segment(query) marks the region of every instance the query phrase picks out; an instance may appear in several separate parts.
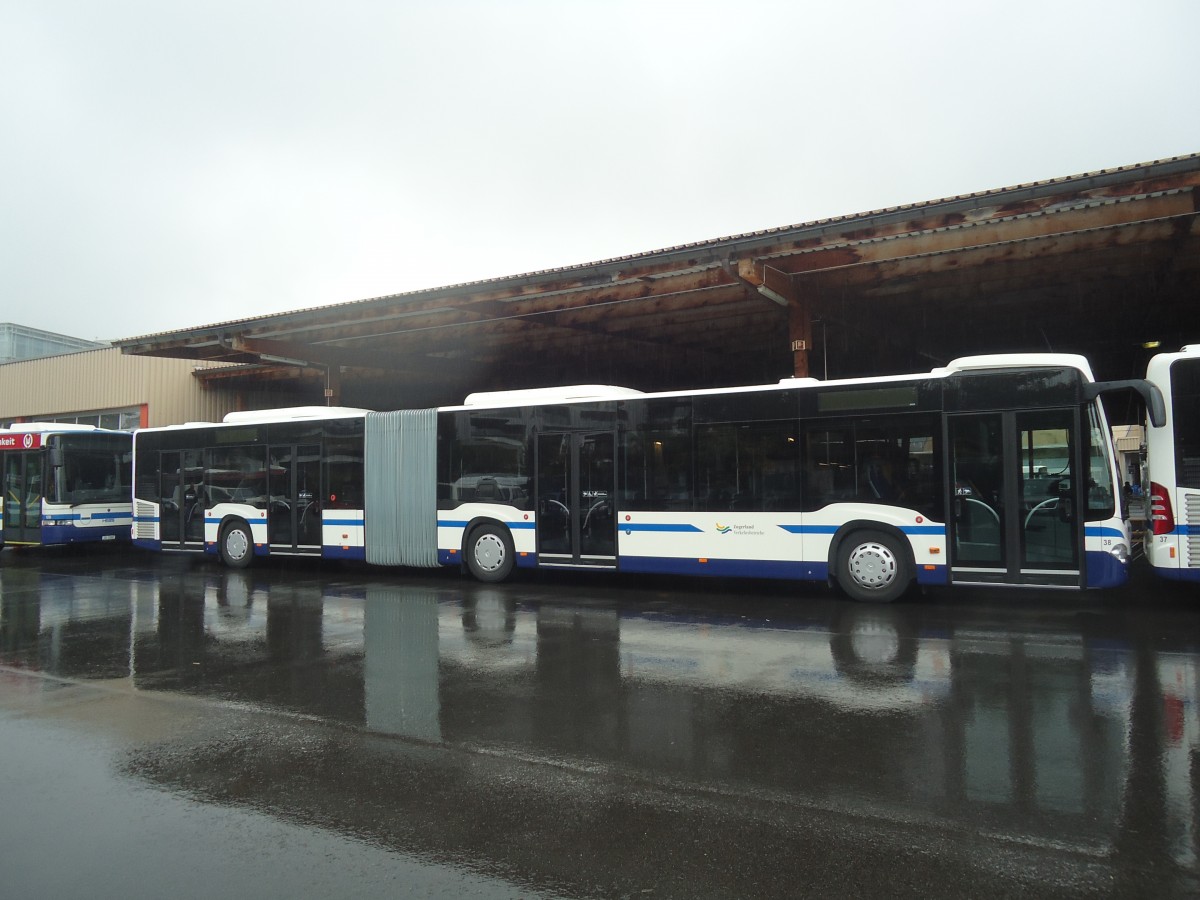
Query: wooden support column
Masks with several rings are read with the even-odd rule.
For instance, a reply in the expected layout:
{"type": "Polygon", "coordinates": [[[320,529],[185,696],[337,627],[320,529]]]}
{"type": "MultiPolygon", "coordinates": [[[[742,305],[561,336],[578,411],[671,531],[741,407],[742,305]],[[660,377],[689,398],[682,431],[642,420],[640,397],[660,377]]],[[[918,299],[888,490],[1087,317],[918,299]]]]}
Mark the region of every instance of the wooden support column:
{"type": "Polygon", "coordinates": [[[792,275],[759,261],[749,259],[739,261],[735,275],[737,279],[769,300],[785,308],[788,313],[788,338],[793,355],[793,377],[807,377],[810,373],[810,354],[812,347],[812,324],[811,305],[806,296],[796,289],[792,275]]]}
{"type": "Polygon", "coordinates": [[[341,405],[341,366],[330,364],[325,367],[326,376],[324,393],[326,406],[332,407],[341,405]]]}
{"type": "Polygon", "coordinates": [[[789,305],[789,336],[793,353],[794,377],[808,377],[810,373],[810,356],[813,344],[812,333],[812,321],[810,305],[806,298],[793,295],[789,305]]]}

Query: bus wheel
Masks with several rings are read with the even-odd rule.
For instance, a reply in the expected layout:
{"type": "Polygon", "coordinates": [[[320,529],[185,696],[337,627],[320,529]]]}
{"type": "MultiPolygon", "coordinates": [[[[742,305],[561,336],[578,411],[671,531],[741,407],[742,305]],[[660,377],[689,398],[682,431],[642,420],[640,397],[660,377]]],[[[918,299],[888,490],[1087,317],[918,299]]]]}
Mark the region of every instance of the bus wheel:
{"type": "Polygon", "coordinates": [[[480,582],[493,583],[504,581],[511,573],[515,563],[512,541],[506,529],[496,525],[483,524],[471,533],[466,550],[466,563],[471,574],[480,582]]]}
{"type": "Polygon", "coordinates": [[[224,563],[231,568],[246,568],[253,559],[253,539],[249,526],[243,521],[235,520],[224,527],[221,533],[219,548],[221,557],[224,563]]]}
{"type": "Polygon", "coordinates": [[[913,579],[906,552],[895,538],[883,532],[871,531],[858,531],[847,536],[838,547],[836,577],[839,585],[847,595],[856,600],[872,602],[891,602],[901,597],[908,589],[913,579]]]}

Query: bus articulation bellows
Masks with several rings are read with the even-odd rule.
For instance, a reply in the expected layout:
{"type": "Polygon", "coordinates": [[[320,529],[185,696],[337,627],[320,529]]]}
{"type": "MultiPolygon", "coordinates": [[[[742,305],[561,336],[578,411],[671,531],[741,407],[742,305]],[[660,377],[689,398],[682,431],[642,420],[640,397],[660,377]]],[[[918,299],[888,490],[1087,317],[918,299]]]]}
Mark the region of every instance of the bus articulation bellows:
{"type": "Polygon", "coordinates": [[[47,546],[98,541],[129,542],[132,513],[131,496],[132,439],[130,433],[65,423],[26,423],[0,429],[0,464],[3,468],[4,511],[0,533],[0,546],[47,546]]]}
{"type": "Polygon", "coordinates": [[[1130,538],[1114,488],[1117,475],[1109,430],[1088,363],[1075,355],[1025,354],[969,357],[924,374],[838,381],[788,378],[775,385],[649,394],[604,385],[474,394],[458,407],[380,413],[320,407],[229,415],[224,422],[139,430],[135,437],[134,543],[153,550],[218,553],[229,566],[246,566],[256,555],[308,555],[407,566],[461,565],[483,581],[503,581],[517,567],[834,580],[852,598],[890,602],[918,582],[1105,588],[1125,581],[1130,538]]]}

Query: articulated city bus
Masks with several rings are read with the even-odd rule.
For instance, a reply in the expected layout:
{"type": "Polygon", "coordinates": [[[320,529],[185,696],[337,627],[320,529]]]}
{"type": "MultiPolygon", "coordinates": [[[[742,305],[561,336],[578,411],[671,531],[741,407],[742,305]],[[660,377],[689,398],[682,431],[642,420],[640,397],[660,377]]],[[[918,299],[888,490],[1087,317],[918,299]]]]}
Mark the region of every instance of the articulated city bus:
{"type": "Polygon", "coordinates": [[[1161,426],[1148,425],[1146,435],[1146,464],[1150,485],[1148,496],[1148,527],[1145,542],[1146,557],[1156,573],[1166,578],[1200,582],[1200,345],[1189,345],[1179,352],[1159,354],[1153,357],[1147,367],[1147,380],[1160,389],[1165,401],[1166,418],[1161,426]]]}
{"type": "Polygon", "coordinates": [[[0,546],[46,546],[95,541],[129,541],[132,512],[131,497],[132,438],[129,432],[113,431],[82,425],[54,423],[23,423],[0,429],[0,464],[3,468],[4,511],[0,536],[0,546]]]}
{"type": "Polygon", "coordinates": [[[461,566],[483,581],[504,581],[517,567],[832,580],[854,599],[894,601],[916,583],[1102,588],[1124,582],[1131,537],[1114,486],[1120,482],[1099,393],[1145,383],[1097,384],[1084,358],[1054,353],[968,357],[926,374],[833,381],[788,378],[775,385],[653,394],[602,385],[473,394],[459,407],[378,413],[320,408],[232,414],[222,423],[144,429],[135,433],[135,544],[149,549],[217,553],[231,566],[247,565],[255,556],[283,554],[351,558],[384,565],[461,566]]]}

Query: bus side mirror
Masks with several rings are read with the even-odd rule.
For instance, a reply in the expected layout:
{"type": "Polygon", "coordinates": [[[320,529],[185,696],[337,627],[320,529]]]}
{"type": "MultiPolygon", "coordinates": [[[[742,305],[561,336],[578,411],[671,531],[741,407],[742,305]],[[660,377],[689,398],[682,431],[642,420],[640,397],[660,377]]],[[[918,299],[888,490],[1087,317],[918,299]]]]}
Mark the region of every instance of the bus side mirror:
{"type": "Polygon", "coordinates": [[[61,468],[64,464],[64,455],[61,447],[55,445],[50,447],[48,450],[47,456],[50,466],[56,468],[61,468]]]}

